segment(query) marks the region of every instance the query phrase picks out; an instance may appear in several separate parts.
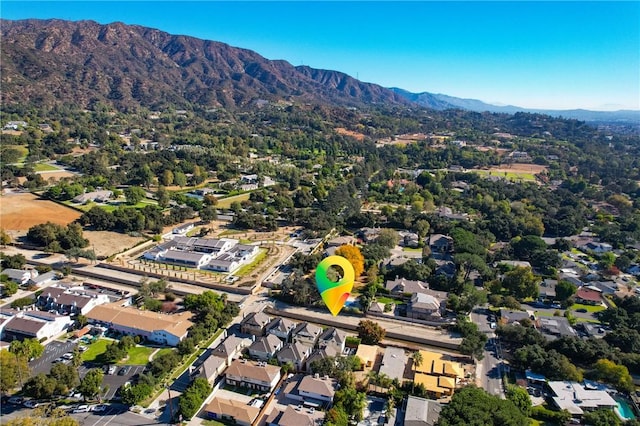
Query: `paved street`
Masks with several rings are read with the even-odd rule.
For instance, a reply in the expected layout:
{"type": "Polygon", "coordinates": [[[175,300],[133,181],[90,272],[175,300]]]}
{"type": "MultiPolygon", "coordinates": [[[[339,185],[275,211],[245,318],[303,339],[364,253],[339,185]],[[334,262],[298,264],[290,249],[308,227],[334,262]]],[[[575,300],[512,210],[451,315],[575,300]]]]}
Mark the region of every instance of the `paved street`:
{"type": "Polygon", "coordinates": [[[479,329],[487,335],[488,339],[484,352],[484,356],[483,360],[477,362],[477,368],[476,372],[477,380],[477,384],[488,392],[493,395],[498,395],[504,398],[504,392],[502,384],[502,376],[504,372],[501,357],[501,349],[499,340],[495,335],[490,327],[490,322],[487,318],[487,314],[484,313],[484,309],[476,309],[471,314],[472,321],[478,325],[479,329]]]}

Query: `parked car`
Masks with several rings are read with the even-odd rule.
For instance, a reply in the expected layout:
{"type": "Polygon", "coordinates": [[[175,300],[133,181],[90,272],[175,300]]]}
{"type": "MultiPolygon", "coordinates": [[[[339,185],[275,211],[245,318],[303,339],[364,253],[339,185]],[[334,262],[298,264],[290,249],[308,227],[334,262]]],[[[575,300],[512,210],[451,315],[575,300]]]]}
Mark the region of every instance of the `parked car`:
{"type": "Polygon", "coordinates": [[[85,404],[81,405],[80,405],[73,409],[72,413],[84,413],[89,412],[89,406],[85,404]]]}
{"type": "Polygon", "coordinates": [[[23,405],[27,408],[37,408],[40,404],[33,400],[26,400],[23,405]]]}
{"type": "Polygon", "coordinates": [[[96,405],[92,407],[92,411],[97,412],[105,412],[108,407],[108,406],[104,404],[99,404],[101,405],[96,405]]]}
{"type": "Polygon", "coordinates": [[[11,397],[8,401],[9,404],[19,405],[23,404],[24,400],[24,398],[22,397],[11,397]]]}
{"type": "Polygon", "coordinates": [[[119,370],[118,375],[120,375],[122,376],[127,374],[131,369],[131,367],[129,366],[124,366],[119,370]]]}
{"type": "Polygon", "coordinates": [[[80,352],[83,352],[87,350],[88,348],[87,346],[83,345],[79,345],[79,347],[78,348],[80,352]]]}
{"type": "Polygon", "coordinates": [[[117,370],[117,366],[116,365],[112,365],[108,367],[107,373],[111,375],[115,374],[117,370]]]}
{"type": "Polygon", "coordinates": [[[73,357],[73,353],[68,352],[64,354],[63,353],[62,358],[63,358],[67,360],[72,360],[74,356],[73,357]]]}

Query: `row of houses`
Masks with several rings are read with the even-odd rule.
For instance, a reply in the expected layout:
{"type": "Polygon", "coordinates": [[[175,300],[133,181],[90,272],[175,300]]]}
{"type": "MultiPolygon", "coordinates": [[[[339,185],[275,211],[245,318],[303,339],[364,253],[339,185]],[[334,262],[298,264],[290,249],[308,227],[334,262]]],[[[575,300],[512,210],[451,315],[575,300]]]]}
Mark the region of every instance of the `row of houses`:
{"type": "Polygon", "coordinates": [[[253,245],[239,244],[239,240],[231,239],[198,238],[177,236],[172,239],[164,242],[143,254],[143,258],[158,262],[198,269],[207,269],[219,272],[232,272],[244,264],[250,263],[259,252],[259,248],[253,245]]]}

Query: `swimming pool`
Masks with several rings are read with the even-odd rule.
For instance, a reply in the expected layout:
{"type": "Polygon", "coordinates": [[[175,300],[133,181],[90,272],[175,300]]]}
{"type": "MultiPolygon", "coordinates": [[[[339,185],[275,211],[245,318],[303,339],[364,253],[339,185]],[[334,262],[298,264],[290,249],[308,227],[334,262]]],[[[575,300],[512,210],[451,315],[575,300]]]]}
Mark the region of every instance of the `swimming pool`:
{"type": "Polygon", "coordinates": [[[628,402],[623,399],[619,398],[615,398],[617,405],[614,410],[619,417],[624,420],[631,420],[636,418],[632,408],[628,403],[628,402]]]}
{"type": "Polygon", "coordinates": [[[360,308],[360,303],[356,300],[350,299],[346,301],[344,306],[346,307],[355,308],[360,308]]]}

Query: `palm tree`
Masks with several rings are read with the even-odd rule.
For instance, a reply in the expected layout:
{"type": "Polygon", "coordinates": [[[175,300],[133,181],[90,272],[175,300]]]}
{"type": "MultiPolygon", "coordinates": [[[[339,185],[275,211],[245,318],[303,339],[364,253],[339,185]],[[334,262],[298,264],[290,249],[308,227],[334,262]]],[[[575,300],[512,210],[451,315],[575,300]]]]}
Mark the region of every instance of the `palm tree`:
{"type": "MultiPolygon", "coordinates": [[[[413,366],[414,372],[421,366],[424,360],[422,355],[420,351],[416,351],[412,354],[413,362],[413,366]]],[[[415,377],[412,383],[412,394],[413,394],[415,386],[415,377]]]]}

